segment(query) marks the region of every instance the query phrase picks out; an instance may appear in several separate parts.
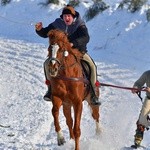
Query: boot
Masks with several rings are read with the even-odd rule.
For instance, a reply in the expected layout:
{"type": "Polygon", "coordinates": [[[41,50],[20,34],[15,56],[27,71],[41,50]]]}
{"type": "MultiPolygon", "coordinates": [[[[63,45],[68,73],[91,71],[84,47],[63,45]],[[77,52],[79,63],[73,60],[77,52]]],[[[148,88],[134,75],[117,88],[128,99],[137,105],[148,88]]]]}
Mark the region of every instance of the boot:
{"type": "Polygon", "coordinates": [[[91,87],[92,90],[91,95],[91,104],[94,105],[99,105],[97,106],[101,105],[101,102],[99,100],[99,87],[97,86],[93,87],[95,88],[91,87]]]}
{"type": "Polygon", "coordinates": [[[52,101],[51,98],[51,87],[52,86],[48,85],[48,90],[44,96],[43,99],[46,101],[52,101]]]}
{"type": "Polygon", "coordinates": [[[135,137],[134,142],[135,146],[139,147],[143,139],[144,132],[145,128],[143,125],[138,124],[137,126],[136,133],[134,136],[135,137]]]}

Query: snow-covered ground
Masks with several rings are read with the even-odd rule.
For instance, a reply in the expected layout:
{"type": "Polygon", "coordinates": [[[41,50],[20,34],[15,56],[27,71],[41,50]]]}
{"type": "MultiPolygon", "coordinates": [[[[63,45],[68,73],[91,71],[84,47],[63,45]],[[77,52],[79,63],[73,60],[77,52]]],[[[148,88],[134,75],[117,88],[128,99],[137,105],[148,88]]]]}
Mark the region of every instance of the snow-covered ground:
{"type": "MultiPolygon", "coordinates": [[[[60,116],[60,120],[67,143],[61,147],[57,146],[56,135],[54,128],[53,118],[51,112],[52,104],[43,100],[43,95],[47,89],[44,83],[43,63],[47,53],[48,39],[42,39],[35,34],[34,25],[37,21],[42,21],[45,26],[61,14],[61,6],[43,7],[37,4],[43,0],[13,0],[11,4],[4,7],[0,6],[0,80],[0,150],[72,150],[74,146],[74,142],[69,139],[68,130],[61,109],[60,116]]],[[[91,39],[88,45],[88,51],[95,61],[97,65],[100,82],[122,86],[132,87],[133,84],[144,71],[149,70],[150,60],[149,58],[150,54],[149,46],[150,40],[150,24],[146,21],[145,10],[144,8],[139,12],[132,14],[124,10],[115,10],[115,4],[119,1],[115,0],[111,1],[106,1],[113,6],[87,23],[91,39]]],[[[134,135],[136,127],[136,123],[142,104],[139,98],[128,90],[119,89],[110,87],[101,87],[101,98],[102,104],[100,108],[100,118],[103,130],[100,136],[95,136],[95,124],[90,114],[89,106],[84,102],[84,106],[81,123],[81,133],[80,144],[81,150],[124,150],[133,143],[134,135]]],[[[142,145],[146,146],[146,150],[150,150],[150,132],[146,130],[142,145]]],[[[83,15],[87,7],[87,3],[83,3],[75,9],[83,15]]],[[[142,95],[143,99],[145,95],[143,91],[142,95]]]]}

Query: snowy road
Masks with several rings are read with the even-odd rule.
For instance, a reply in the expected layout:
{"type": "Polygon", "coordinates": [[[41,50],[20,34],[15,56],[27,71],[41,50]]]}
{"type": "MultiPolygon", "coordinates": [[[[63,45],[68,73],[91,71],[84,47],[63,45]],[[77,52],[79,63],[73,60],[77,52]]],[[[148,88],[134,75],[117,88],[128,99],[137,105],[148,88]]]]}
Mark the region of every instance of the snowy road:
{"type": "MultiPolygon", "coordinates": [[[[51,113],[51,103],[46,102],[41,98],[46,90],[44,83],[43,63],[46,55],[46,46],[34,43],[27,43],[22,41],[1,39],[0,40],[0,84],[1,82],[0,91],[0,129],[0,150],[4,149],[5,150],[71,150],[74,145],[73,141],[69,139],[68,130],[66,126],[64,117],[62,115],[62,110],[61,113],[60,122],[61,122],[64,134],[66,137],[67,142],[64,146],[60,147],[57,146],[56,137],[54,130],[53,119],[51,113]]],[[[99,137],[95,136],[95,125],[90,115],[90,111],[86,103],[84,103],[84,107],[81,124],[82,133],[80,142],[81,150],[120,150],[125,146],[132,144],[135,127],[135,123],[141,106],[141,102],[136,95],[132,95],[130,91],[108,87],[101,87],[101,99],[102,103],[100,112],[101,114],[101,123],[103,128],[103,132],[99,137]]],[[[98,69],[98,74],[100,74],[99,81],[106,83],[110,83],[123,86],[132,86],[136,74],[129,70],[120,68],[114,64],[106,64],[103,62],[96,62],[98,69]]],[[[149,136],[147,132],[146,139],[149,136]]],[[[144,144],[149,145],[146,141],[144,144]]]]}

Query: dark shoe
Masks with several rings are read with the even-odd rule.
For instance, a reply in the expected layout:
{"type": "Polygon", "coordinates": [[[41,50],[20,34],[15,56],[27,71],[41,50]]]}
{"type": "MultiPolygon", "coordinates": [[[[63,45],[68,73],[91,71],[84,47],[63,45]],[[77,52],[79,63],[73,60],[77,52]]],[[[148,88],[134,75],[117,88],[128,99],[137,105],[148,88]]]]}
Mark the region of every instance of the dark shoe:
{"type": "Polygon", "coordinates": [[[99,105],[97,106],[101,105],[101,102],[100,102],[98,97],[96,96],[92,96],[91,99],[91,104],[94,105],[99,105]]]}
{"type": "Polygon", "coordinates": [[[139,147],[143,139],[143,138],[145,127],[141,125],[137,125],[136,133],[134,137],[135,137],[135,138],[134,142],[137,147],[139,147]]]}
{"type": "Polygon", "coordinates": [[[135,144],[136,145],[131,145],[131,148],[136,149],[139,147],[139,146],[135,144]]]}
{"type": "Polygon", "coordinates": [[[99,87],[95,86],[97,87],[92,88],[91,99],[91,104],[94,105],[101,105],[101,102],[99,100],[99,87]]]}
{"type": "Polygon", "coordinates": [[[52,87],[48,86],[48,90],[44,96],[43,99],[46,101],[52,101],[51,98],[51,88],[52,87]]]}
{"type": "Polygon", "coordinates": [[[51,93],[48,91],[47,91],[43,98],[45,101],[51,101],[50,96],[51,98],[51,93]]]}

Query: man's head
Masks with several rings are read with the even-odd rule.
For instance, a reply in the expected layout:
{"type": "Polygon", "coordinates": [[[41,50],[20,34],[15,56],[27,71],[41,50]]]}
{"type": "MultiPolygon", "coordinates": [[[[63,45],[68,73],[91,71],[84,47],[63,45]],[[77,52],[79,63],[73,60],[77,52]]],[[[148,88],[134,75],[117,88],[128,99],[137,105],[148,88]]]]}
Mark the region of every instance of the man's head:
{"type": "Polygon", "coordinates": [[[76,13],[73,7],[69,5],[68,5],[65,7],[64,8],[60,17],[63,19],[66,25],[71,25],[73,22],[76,15],[76,13]]]}

